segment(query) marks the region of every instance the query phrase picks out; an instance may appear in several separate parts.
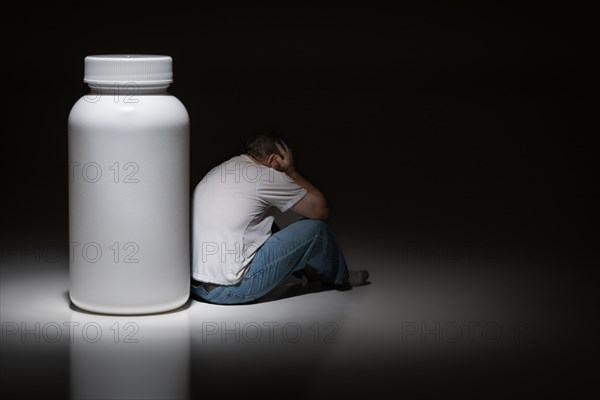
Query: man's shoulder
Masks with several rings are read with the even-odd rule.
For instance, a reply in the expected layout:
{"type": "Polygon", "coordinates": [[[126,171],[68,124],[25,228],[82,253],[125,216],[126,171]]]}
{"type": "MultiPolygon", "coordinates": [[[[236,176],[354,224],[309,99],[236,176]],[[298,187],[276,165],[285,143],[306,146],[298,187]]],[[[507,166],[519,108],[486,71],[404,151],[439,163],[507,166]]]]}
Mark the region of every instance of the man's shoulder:
{"type": "Polygon", "coordinates": [[[275,170],[254,162],[247,156],[242,154],[233,157],[212,168],[202,179],[198,185],[204,185],[209,184],[213,186],[217,184],[234,184],[238,186],[241,184],[256,184],[265,179],[273,181],[275,170]]]}
{"type": "Polygon", "coordinates": [[[221,166],[232,164],[248,164],[252,163],[251,159],[247,156],[243,154],[241,154],[232,157],[224,161],[219,165],[214,168],[217,168],[221,166]]]}

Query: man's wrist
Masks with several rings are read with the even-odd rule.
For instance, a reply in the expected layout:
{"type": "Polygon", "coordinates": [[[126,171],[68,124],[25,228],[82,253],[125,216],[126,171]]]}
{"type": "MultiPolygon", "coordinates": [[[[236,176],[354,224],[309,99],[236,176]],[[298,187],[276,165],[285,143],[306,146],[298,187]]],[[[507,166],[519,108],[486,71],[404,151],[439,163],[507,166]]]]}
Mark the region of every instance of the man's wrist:
{"type": "Polygon", "coordinates": [[[297,174],[295,167],[288,167],[284,172],[289,176],[293,178],[294,177],[292,176],[297,174]]]}

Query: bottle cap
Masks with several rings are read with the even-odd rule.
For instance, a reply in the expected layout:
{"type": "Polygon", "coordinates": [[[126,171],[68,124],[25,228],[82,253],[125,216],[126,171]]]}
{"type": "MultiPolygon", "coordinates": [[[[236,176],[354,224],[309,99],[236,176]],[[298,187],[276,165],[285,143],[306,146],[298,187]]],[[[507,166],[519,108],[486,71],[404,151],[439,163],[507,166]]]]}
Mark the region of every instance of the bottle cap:
{"type": "Polygon", "coordinates": [[[129,83],[131,82],[149,84],[167,84],[173,82],[172,65],[172,60],[171,56],[159,55],[119,54],[115,55],[93,55],[85,57],[84,64],[84,82],[88,83],[107,84],[119,82],[120,83],[129,83]]]}

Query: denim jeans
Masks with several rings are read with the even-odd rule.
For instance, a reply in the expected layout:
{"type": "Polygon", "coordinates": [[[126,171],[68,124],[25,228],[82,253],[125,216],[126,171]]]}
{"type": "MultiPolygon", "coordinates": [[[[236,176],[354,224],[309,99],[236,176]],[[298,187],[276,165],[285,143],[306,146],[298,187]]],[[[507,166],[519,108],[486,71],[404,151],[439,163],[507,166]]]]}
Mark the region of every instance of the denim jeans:
{"type": "Polygon", "coordinates": [[[330,229],[322,220],[304,219],[293,223],[271,235],[267,240],[258,250],[240,282],[235,285],[217,286],[208,291],[203,285],[191,286],[192,296],[215,304],[239,304],[253,301],[265,295],[281,283],[293,272],[301,270],[308,265],[316,270],[320,275],[321,281],[336,284],[342,284],[348,282],[348,272],[346,263],[342,253],[330,229]]]}

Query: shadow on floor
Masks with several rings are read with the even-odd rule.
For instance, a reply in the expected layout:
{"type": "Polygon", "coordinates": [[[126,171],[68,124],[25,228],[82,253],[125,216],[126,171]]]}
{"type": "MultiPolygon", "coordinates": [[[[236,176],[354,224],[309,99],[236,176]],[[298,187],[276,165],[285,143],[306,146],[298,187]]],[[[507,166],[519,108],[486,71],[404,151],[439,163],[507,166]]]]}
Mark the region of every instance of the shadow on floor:
{"type": "Polygon", "coordinates": [[[325,291],[334,290],[333,288],[324,286],[319,282],[311,282],[307,283],[299,282],[284,282],[266,295],[254,302],[257,303],[261,303],[270,302],[303,295],[325,291]]]}

